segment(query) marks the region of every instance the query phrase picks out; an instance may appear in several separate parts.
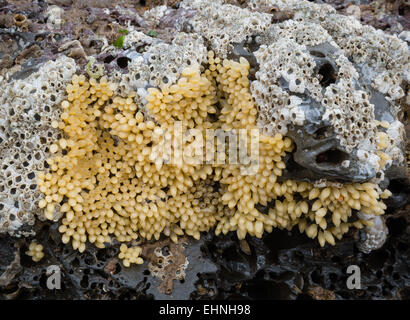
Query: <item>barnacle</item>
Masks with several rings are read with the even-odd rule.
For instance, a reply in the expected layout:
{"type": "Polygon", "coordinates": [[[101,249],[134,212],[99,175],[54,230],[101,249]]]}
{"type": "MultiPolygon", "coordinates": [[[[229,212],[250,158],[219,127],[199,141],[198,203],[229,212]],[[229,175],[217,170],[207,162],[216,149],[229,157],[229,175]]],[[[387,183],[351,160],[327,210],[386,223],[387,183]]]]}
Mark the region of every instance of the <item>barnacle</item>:
{"type": "Polygon", "coordinates": [[[95,59],[94,57],[90,57],[90,59],[85,68],[86,68],[86,71],[90,78],[95,78],[97,79],[103,76],[104,74],[104,65],[95,63],[95,59]]]}

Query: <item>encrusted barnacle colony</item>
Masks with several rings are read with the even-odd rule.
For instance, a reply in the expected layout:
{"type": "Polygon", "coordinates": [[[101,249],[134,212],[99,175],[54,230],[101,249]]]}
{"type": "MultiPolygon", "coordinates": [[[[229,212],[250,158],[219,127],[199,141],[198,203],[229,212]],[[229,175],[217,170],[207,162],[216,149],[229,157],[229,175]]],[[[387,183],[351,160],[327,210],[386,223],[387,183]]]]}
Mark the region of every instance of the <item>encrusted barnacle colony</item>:
{"type": "MultiPolygon", "coordinates": [[[[47,64],[23,82],[16,79],[0,97],[8,118],[0,123],[0,142],[20,144],[24,155],[35,157],[27,162],[28,178],[36,176],[30,196],[36,208],[20,208],[20,202],[26,200],[24,188],[12,197],[5,193],[14,185],[15,173],[25,173],[14,153],[1,155],[2,173],[12,182],[0,184],[1,230],[17,230],[25,215],[33,219],[32,213],[61,223],[62,241],[83,252],[88,241],[101,248],[115,239],[122,244],[119,256],[126,266],[142,263],[142,250],[134,240],[159,239],[162,234],[177,243],[179,236],[188,235],[198,239],[201,232],[213,230],[217,234],[235,231],[241,240],[247,235],[259,237],[275,228],[288,229],[297,228],[311,238],[316,238],[321,246],[341,238],[351,228],[372,228],[374,217],[380,227],[386,206],[382,200],[392,195],[381,182],[387,169],[404,163],[403,149],[404,131],[397,115],[403,95],[402,80],[408,81],[409,58],[407,45],[396,37],[363,26],[353,18],[338,15],[330,6],[301,1],[251,0],[245,9],[219,1],[186,0],[176,9],[156,8],[143,15],[152,28],[165,24],[176,33],[172,41],[155,40],[130,27],[124,38],[124,50],[120,56],[127,60],[126,72],[113,71],[102,77],[100,73],[74,74],[73,59],[63,58],[47,64]],[[258,149],[257,161],[245,164],[227,161],[229,150],[236,148],[231,135],[251,150],[258,149]],[[51,97],[41,91],[39,97],[29,95],[39,76],[46,87],[54,85],[51,97]],[[210,131],[219,132],[228,147],[219,152],[219,135],[201,145],[196,136],[208,137],[210,131]],[[272,17],[275,10],[292,11],[284,20],[272,17]],[[58,77],[47,70],[61,62],[70,67],[57,71],[58,77]],[[196,152],[204,153],[203,161],[185,161],[196,152]],[[12,108],[17,104],[30,106],[27,112],[12,108]],[[17,103],[6,99],[6,95],[22,97],[17,103]],[[13,125],[22,120],[31,131],[13,125]],[[29,127],[30,119],[39,117],[35,127],[29,127]],[[13,220],[6,216],[17,210],[18,212],[13,220]],[[144,46],[142,54],[131,49],[144,46]],[[252,139],[254,131],[258,133],[257,143],[252,139]],[[45,142],[38,146],[35,139],[45,142]],[[33,136],[21,137],[28,132],[33,136]]],[[[386,229],[374,226],[368,247],[377,247],[386,237],[376,235],[386,229]]],[[[107,49],[114,55],[120,49],[112,47],[107,49]]]]}

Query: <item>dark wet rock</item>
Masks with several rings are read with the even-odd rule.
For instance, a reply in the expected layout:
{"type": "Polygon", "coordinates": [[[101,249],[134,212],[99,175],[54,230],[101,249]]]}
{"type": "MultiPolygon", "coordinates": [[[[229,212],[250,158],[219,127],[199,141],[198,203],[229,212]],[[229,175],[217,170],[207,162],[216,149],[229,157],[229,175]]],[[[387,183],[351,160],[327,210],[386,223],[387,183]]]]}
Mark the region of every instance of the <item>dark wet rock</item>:
{"type": "Polygon", "coordinates": [[[193,10],[189,10],[184,8],[173,9],[171,8],[166,11],[164,15],[159,22],[158,25],[159,28],[172,28],[183,31],[187,32],[191,31],[189,26],[185,24],[185,21],[194,16],[195,12],[193,10]]]}
{"type": "Polygon", "coordinates": [[[362,164],[359,160],[354,152],[349,154],[340,145],[339,141],[331,130],[330,126],[323,123],[318,125],[313,132],[309,132],[309,122],[306,126],[295,126],[288,131],[288,135],[292,138],[296,145],[296,151],[292,154],[281,179],[288,179],[290,178],[305,181],[313,181],[328,178],[342,182],[356,182],[365,181],[375,176],[375,170],[362,164]],[[331,135],[327,137],[318,136],[320,132],[327,132],[331,135]],[[349,161],[349,166],[343,166],[343,161],[349,161]]]}
{"type": "Polygon", "coordinates": [[[392,193],[392,196],[385,200],[387,206],[392,209],[396,209],[403,208],[410,200],[410,179],[404,174],[397,176],[393,174],[392,170],[385,175],[390,177],[389,182],[389,189],[392,193]]]}
{"type": "MultiPolygon", "coordinates": [[[[218,261],[221,269],[211,282],[209,274],[198,283],[207,290],[218,290],[212,298],[221,299],[228,299],[234,297],[242,299],[312,299],[312,288],[320,287],[322,292],[327,292],[330,297],[338,299],[350,299],[399,298],[399,288],[404,288],[410,285],[408,256],[410,252],[407,242],[410,235],[405,228],[398,228],[404,220],[392,219],[387,222],[391,231],[389,242],[381,249],[375,251],[368,255],[359,253],[352,238],[344,240],[338,246],[321,248],[310,240],[302,239],[295,232],[275,231],[265,236],[262,240],[249,238],[249,243],[253,252],[251,257],[242,256],[247,263],[237,261],[237,258],[232,261],[231,248],[238,245],[234,237],[214,237],[207,245],[214,261],[218,261]],[[348,265],[359,265],[362,275],[362,288],[358,290],[349,290],[345,284],[348,276],[346,272],[348,265]],[[231,264],[248,265],[242,274],[243,280],[236,275],[238,268],[231,264]],[[256,261],[262,260],[266,263],[257,265],[256,261]],[[225,242],[231,243],[228,247],[225,242]]],[[[316,298],[326,298],[317,295],[316,298]]],[[[204,295],[196,297],[204,298],[204,295]]]]}

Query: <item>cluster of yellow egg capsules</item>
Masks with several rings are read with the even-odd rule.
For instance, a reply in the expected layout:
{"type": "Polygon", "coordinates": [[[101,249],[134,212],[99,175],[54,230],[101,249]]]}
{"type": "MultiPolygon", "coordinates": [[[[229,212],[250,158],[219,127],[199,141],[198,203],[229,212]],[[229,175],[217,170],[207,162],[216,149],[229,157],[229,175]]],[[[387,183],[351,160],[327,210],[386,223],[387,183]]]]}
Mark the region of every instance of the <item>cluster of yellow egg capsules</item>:
{"type": "Polygon", "coordinates": [[[132,264],[142,264],[143,260],[140,256],[140,255],[142,251],[141,247],[137,246],[131,247],[129,247],[125,244],[121,244],[120,249],[119,257],[123,262],[124,267],[128,267],[132,264]]]}
{"type": "Polygon", "coordinates": [[[44,257],[43,246],[34,241],[30,243],[28,251],[26,253],[27,255],[32,257],[32,259],[34,262],[38,262],[44,257]]]}
{"type": "Polygon", "coordinates": [[[158,139],[171,141],[169,153],[178,160],[184,147],[202,148],[186,134],[181,140],[175,133],[176,124],[183,130],[195,129],[203,133],[210,129],[232,132],[246,131],[245,143],[250,144],[251,131],[256,129],[257,109],[250,93],[248,76],[250,67],[247,59],[241,58],[237,61],[219,59],[209,52],[207,69],[201,72],[198,65],[184,69],[177,83],[168,87],[148,89],[146,108],[141,108],[134,92],[126,98],[114,95],[117,87],[103,76],[99,81],[75,75],[67,88],[67,99],[60,104],[63,110],[60,121],[51,125],[62,130],[64,136],[49,148],[56,156],[47,160],[50,169],[38,176],[38,185],[45,198],[38,203],[47,218],[57,220],[62,215],[60,230],[64,244],[71,241],[73,248],[83,252],[87,241],[101,249],[114,238],[122,244],[120,254],[125,266],[142,263],[139,246],[130,248],[124,244],[140,238],[144,240],[159,239],[162,233],[177,242],[179,236],[187,234],[199,240],[200,233],[214,228],[217,234],[235,231],[241,240],[248,234],[259,237],[275,228],[291,229],[296,225],[311,238],[317,237],[321,246],[327,242],[332,244],[352,227],[360,228],[373,222],[359,219],[354,213],[358,211],[374,215],[384,214],[385,204],[379,199],[389,196],[388,190],[382,192],[376,184],[358,183],[318,188],[309,183],[293,181],[277,182],[286,164],[282,160],[286,153],[292,151],[292,140],[279,134],[272,136],[260,134],[257,142],[259,150],[257,166],[252,174],[243,174],[241,164],[214,161],[200,163],[181,161],[171,161],[158,150],[158,139]],[[270,207],[264,214],[258,206],[270,207]]]}
{"type": "MultiPolygon", "coordinates": [[[[392,159],[391,158],[387,153],[383,152],[389,145],[394,145],[394,141],[391,141],[391,139],[386,132],[382,131],[377,131],[376,135],[377,141],[377,149],[378,147],[377,155],[379,158],[379,166],[383,169],[388,161],[392,159]]],[[[379,121],[375,120],[375,125],[383,129],[387,129],[391,126],[390,125],[387,121],[379,121]]]]}

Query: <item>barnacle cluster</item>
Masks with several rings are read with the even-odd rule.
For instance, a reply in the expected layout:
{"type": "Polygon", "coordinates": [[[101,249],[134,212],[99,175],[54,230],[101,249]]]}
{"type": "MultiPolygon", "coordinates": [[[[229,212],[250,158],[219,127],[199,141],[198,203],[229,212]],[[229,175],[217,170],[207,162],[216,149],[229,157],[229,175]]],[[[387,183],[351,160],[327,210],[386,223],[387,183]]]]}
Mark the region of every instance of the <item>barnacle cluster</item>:
{"type": "Polygon", "coordinates": [[[152,275],[162,280],[161,284],[158,288],[166,293],[170,293],[173,286],[172,283],[173,279],[178,280],[184,280],[186,276],[186,271],[185,271],[189,264],[188,259],[182,254],[178,251],[175,253],[170,252],[166,255],[159,249],[155,249],[151,257],[157,257],[154,264],[151,260],[148,264],[148,267],[152,275]]]}
{"type": "MultiPolygon", "coordinates": [[[[138,238],[158,240],[162,232],[174,241],[185,233],[199,239],[201,232],[216,227],[216,234],[235,231],[241,240],[247,235],[261,237],[264,231],[270,232],[274,227],[290,229],[296,225],[311,238],[317,237],[322,246],[326,241],[334,245],[334,236],[339,238],[353,226],[359,228],[372,222],[360,219],[353,213],[359,211],[372,215],[382,215],[386,206],[378,198],[387,194],[371,183],[320,187],[304,182],[291,181],[277,182],[286,164],[282,160],[286,153],[292,151],[292,140],[278,133],[272,136],[261,134],[258,141],[259,155],[256,162],[247,166],[248,174],[242,173],[243,165],[224,161],[195,162],[187,161],[171,161],[166,155],[182,159],[186,148],[193,150],[204,147],[185,130],[196,129],[201,133],[208,129],[219,129],[225,132],[236,132],[240,141],[252,147],[250,136],[253,129],[258,131],[256,121],[258,113],[250,91],[248,78],[250,66],[246,59],[240,57],[239,62],[217,58],[211,50],[208,54],[208,68],[202,72],[198,65],[185,68],[176,84],[162,89],[148,88],[146,110],[142,111],[135,93],[125,98],[115,95],[117,86],[105,77],[97,80],[75,75],[66,89],[68,98],[60,104],[63,110],[60,121],[51,124],[65,133],[60,140],[50,146],[50,151],[58,154],[47,161],[51,170],[39,175],[38,186],[45,196],[39,203],[48,219],[58,219],[61,212],[64,216],[59,230],[65,244],[71,240],[74,249],[85,251],[87,240],[100,248],[114,236],[120,242],[128,242],[138,238]],[[172,142],[169,154],[162,154],[159,147],[168,141],[172,142]],[[185,135],[178,137],[176,128],[178,124],[185,135]],[[240,136],[239,129],[245,129],[245,136],[240,136]]],[[[122,246],[120,256],[126,266],[141,262],[140,249],[122,246]]],[[[206,141],[205,152],[219,145],[217,140],[206,141]]],[[[216,154],[219,160],[228,154],[224,150],[216,154]]]]}
{"type": "Polygon", "coordinates": [[[37,204],[42,195],[36,184],[36,173],[43,171],[48,164],[44,162],[51,154],[49,148],[53,141],[57,139],[60,134],[57,130],[51,127],[51,122],[58,120],[61,112],[59,108],[54,107],[55,103],[60,103],[64,95],[65,88],[75,72],[75,61],[64,56],[54,61],[49,61],[41,66],[41,70],[34,72],[24,80],[19,79],[7,84],[7,79],[0,79],[1,84],[0,97],[0,227],[0,233],[7,232],[12,235],[28,235],[31,231],[21,226],[33,225],[37,214],[41,219],[43,215],[37,204]]]}

